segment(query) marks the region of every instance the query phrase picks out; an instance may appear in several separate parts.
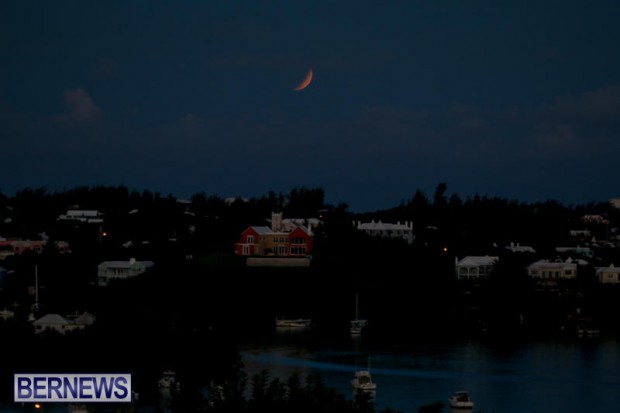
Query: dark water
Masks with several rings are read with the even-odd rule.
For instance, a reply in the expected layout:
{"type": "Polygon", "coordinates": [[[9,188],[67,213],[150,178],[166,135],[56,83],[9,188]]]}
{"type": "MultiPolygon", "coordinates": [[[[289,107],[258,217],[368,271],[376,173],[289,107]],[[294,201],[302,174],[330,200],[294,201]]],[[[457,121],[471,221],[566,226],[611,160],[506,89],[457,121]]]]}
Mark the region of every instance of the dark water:
{"type": "Polygon", "coordinates": [[[365,349],[363,339],[352,339],[348,345],[328,346],[310,346],[288,336],[267,345],[244,347],[242,354],[248,376],[268,370],[271,376],[285,379],[295,372],[303,377],[310,373],[320,373],[326,384],[349,397],[354,397],[349,383],[356,369],[369,367],[377,386],[375,401],[378,409],[392,408],[407,413],[417,412],[419,407],[439,401],[446,403],[445,411],[449,411],[447,399],[455,390],[468,390],[475,403],[474,411],[489,413],[549,413],[620,412],[620,342],[615,338],[545,340],[515,343],[505,342],[463,341],[385,349],[365,349]]]}
{"type": "MultiPolygon", "coordinates": [[[[561,339],[536,340],[513,342],[509,341],[459,340],[380,348],[367,346],[363,337],[318,344],[306,339],[305,333],[290,331],[281,333],[267,343],[245,345],[240,349],[248,379],[266,369],[272,378],[286,379],[295,372],[303,379],[309,374],[320,374],[326,384],[347,397],[353,398],[350,382],[356,370],[369,367],[377,387],[375,401],[378,410],[390,408],[406,413],[416,413],[420,407],[440,401],[446,403],[445,412],[450,412],[446,399],[456,390],[468,390],[475,403],[473,412],[496,413],[605,413],[620,412],[620,342],[619,338],[561,339]]],[[[13,413],[36,410],[8,403],[0,406],[0,412],[13,413]]],[[[48,405],[42,410],[51,413],[68,412],[67,405],[48,405]]],[[[139,412],[155,412],[156,407],[140,407],[139,412]]],[[[98,410],[105,411],[104,406],[98,406],[98,410]]]]}

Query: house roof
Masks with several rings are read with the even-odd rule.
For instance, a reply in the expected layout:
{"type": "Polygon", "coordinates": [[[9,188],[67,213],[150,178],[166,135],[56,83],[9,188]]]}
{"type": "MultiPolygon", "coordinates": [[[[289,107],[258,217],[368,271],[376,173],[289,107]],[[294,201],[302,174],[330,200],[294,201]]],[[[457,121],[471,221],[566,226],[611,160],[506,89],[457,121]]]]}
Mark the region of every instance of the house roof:
{"type": "Polygon", "coordinates": [[[154,262],[152,261],[105,261],[99,265],[111,268],[129,268],[135,265],[139,265],[148,268],[154,266],[154,262]]]}
{"type": "Polygon", "coordinates": [[[260,235],[265,235],[273,233],[272,229],[270,227],[266,226],[251,226],[251,227],[254,231],[260,235]]]}
{"type": "Polygon", "coordinates": [[[500,259],[496,256],[466,256],[457,263],[458,266],[482,266],[493,265],[500,259]]]}
{"type": "Polygon", "coordinates": [[[301,226],[296,228],[291,231],[291,233],[298,231],[300,231],[306,234],[307,235],[311,236],[313,234],[305,227],[301,227],[301,226]]]}
{"type": "Polygon", "coordinates": [[[82,325],[90,325],[94,323],[95,321],[95,316],[87,312],[84,312],[73,320],[74,325],[75,324],[82,325]]]}
{"type": "Polygon", "coordinates": [[[391,230],[389,231],[398,230],[412,230],[412,223],[408,222],[403,223],[397,222],[396,224],[392,223],[385,223],[380,220],[377,223],[373,220],[370,222],[363,223],[358,221],[357,228],[361,230],[391,230]]]}
{"type": "Polygon", "coordinates": [[[530,246],[525,245],[521,245],[517,242],[516,244],[511,242],[510,245],[506,246],[505,248],[513,252],[529,252],[534,253],[536,252],[534,248],[530,246]]]}
{"type": "Polygon", "coordinates": [[[260,236],[272,235],[276,235],[281,234],[279,235],[287,236],[295,231],[300,230],[309,235],[312,233],[305,227],[301,226],[294,227],[289,231],[273,231],[270,227],[262,226],[252,226],[251,228],[260,236]]]}
{"type": "Polygon", "coordinates": [[[609,265],[611,266],[605,267],[597,267],[596,269],[596,273],[604,273],[602,272],[611,273],[620,273],[620,267],[615,267],[613,263],[609,265]]]}
{"type": "Polygon", "coordinates": [[[540,260],[535,262],[529,265],[528,268],[549,269],[559,269],[567,267],[567,266],[576,267],[577,264],[570,258],[565,261],[561,261],[557,262],[558,261],[540,260]]]}
{"type": "Polygon", "coordinates": [[[58,314],[52,313],[51,314],[47,314],[44,316],[34,321],[33,324],[38,325],[66,325],[70,324],[70,321],[63,317],[58,314]]]}

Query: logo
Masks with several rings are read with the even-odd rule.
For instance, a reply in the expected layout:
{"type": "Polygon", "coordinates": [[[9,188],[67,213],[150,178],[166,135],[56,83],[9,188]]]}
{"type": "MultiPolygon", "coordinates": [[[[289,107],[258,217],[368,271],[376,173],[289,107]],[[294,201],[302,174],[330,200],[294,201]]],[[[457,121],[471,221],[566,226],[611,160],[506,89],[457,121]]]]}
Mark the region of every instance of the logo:
{"type": "Polygon", "coordinates": [[[14,402],[20,402],[131,402],[131,374],[14,374],[14,402]]]}

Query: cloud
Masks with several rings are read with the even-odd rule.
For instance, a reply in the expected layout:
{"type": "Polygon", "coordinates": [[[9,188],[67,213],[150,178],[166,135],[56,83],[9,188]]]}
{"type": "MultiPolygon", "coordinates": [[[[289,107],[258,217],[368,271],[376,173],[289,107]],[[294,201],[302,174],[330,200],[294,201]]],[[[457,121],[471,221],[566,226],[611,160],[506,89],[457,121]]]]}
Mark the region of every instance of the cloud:
{"type": "Polygon", "coordinates": [[[84,150],[90,152],[94,149],[88,145],[99,144],[105,142],[105,133],[102,121],[103,115],[103,111],[93,100],[88,93],[81,88],[76,89],[67,89],[63,91],[63,99],[65,107],[64,113],[59,114],[43,119],[42,127],[46,129],[46,124],[50,127],[45,134],[45,141],[60,151],[65,151],[74,152],[78,150],[84,150]]]}
{"type": "Polygon", "coordinates": [[[568,154],[577,152],[579,150],[578,133],[574,125],[559,122],[557,123],[540,124],[535,132],[535,138],[539,147],[555,153],[563,153],[568,154]]]}
{"type": "Polygon", "coordinates": [[[576,95],[567,95],[559,97],[551,104],[546,105],[533,112],[532,133],[535,145],[540,149],[558,154],[577,156],[592,155],[606,153],[614,143],[620,126],[620,86],[607,86],[599,89],[589,91],[576,95]]]}
{"type": "Polygon", "coordinates": [[[613,123],[620,123],[620,86],[613,85],[604,87],[596,90],[588,91],[576,96],[570,95],[558,97],[553,104],[543,108],[543,112],[564,118],[569,118],[577,121],[613,123]]]}
{"type": "Polygon", "coordinates": [[[80,88],[76,89],[63,91],[64,102],[66,107],[66,112],[56,118],[59,121],[74,124],[90,124],[98,122],[102,118],[103,112],[100,107],[96,105],[92,98],[88,94],[87,92],[80,88]]]}
{"type": "Polygon", "coordinates": [[[90,96],[82,89],[78,89],[74,90],[64,90],[64,100],[69,111],[68,114],[74,121],[88,123],[99,120],[102,115],[102,110],[95,104],[90,96]]]}
{"type": "Polygon", "coordinates": [[[203,120],[201,119],[193,113],[189,113],[184,116],[178,121],[178,126],[181,133],[189,138],[196,138],[201,136],[205,134],[206,130],[203,120]]]}
{"type": "Polygon", "coordinates": [[[95,66],[92,72],[92,76],[96,79],[104,79],[114,77],[118,75],[120,71],[120,66],[118,62],[114,60],[107,58],[102,58],[97,61],[95,66]]]}

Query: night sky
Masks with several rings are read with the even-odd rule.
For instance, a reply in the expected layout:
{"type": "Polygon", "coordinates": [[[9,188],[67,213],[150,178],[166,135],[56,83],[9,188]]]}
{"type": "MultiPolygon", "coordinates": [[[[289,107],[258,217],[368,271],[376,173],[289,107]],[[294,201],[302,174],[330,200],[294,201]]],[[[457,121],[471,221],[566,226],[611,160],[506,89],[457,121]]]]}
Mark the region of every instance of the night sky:
{"type": "Polygon", "coordinates": [[[271,191],[287,193],[295,187],[323,188],[328,204],[347,203],[354,213],[394,207],[410,199],[418,188],[430,196],[441,181],[464,200],[477,194],[533,202],[553,199],[568,205],[604,201],[620,196],[620,1],[427,0],[391,1],[231,1],[63,1],[3,0],[0,6],[0,191],[7,196],[27,187],[63,191],[79,186],[118,185],[186,198],[198,192],[224,197],[259,197],[271,191]],[[311,69],[314,77],[306,88],[295,91],[311,69]]]}

